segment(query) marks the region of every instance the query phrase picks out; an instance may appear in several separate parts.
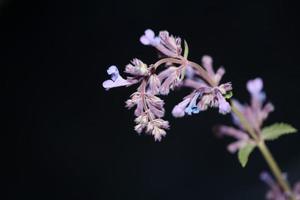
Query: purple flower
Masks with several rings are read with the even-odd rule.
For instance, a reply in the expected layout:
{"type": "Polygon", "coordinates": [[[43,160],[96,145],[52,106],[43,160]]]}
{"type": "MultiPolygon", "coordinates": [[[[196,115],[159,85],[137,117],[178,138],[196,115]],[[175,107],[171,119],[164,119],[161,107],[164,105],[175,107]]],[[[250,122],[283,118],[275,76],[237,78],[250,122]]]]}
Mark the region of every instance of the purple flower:
{"type": "Polygon", "coordinates": [[[159,94],[160,89],[161,85],[161,81],[160,80],[156,74],[154,74],[150,76],[149,79],[149,89],[151,93],[155,95],[158,94],[159,94]]]}
{"type": "Polygon", "coordinates": [[[169,94],[171,88],[172,89],[173,89],[177,87],[181,84],[182,81],[181,81],[180,77],[182,73],[183,68],[170,66],[172,67],[170,67],[163,71],[158,75],[158,77],[161,83],[162,83],[160,89],[160,94],[165,95],[169,94]]]}
{"type": "Polygon", "coordinates": [[[230,105],[225,99],[221,93],[217,93],[218,102],[219,106],[218,104],[219,109],[219,113],[223,114],[227,114],[227,113],[231,112],[231,107],[230,105]]]}
{"type": "Polygon", "coordinates": [[[263,86],[263,82],[261,78],[257,78],[253,80],[249,80],[247,83],[247,89],[251,95],[252,97],[253,98],[259,101],[259,102],[263,102],[265,100],[266,96],[264,92],[262,92],[263,86]]]}
{"type": "Polygon", "coordinates": [[[213,66],[213,61],[212,57],[208,55],[204,55],[202,58],[202,64],[203,66],[206,70],[208,74],[211,78],[213,80],[214,80],[218,85],[220,81],[225,73],[225,69],[222,67],[218,68],[217,72],[214,71],[213,66]]]}
{"type": "Polygon", "coordinates": [[[140,42],[145,45],[150,45],[154,47],[161,53],[166,56],[178,58],[181,54],[182,53],[181,40],[179,37],[175,37],[171,35],[166,31],[161,31],[159,32],[159,36],[157,37],[151,29],[147,29],[144,33],[145,34],[140,37],[140,42]]]}
{"type": "Polygon", "coordinates": [[[135,129],[139,134],[144,131],[154,136],[156,142],[157,141],[161,141],[162,136],[163,136],[167,135],[164,129],[168,129],[169,125],[167,121],[161,119],[164,115],[165,111],[163,107],[164,103],[160,98],[150,93],[136,92],[131,96],[131,98],[130,99],[126,101],[126,107],[130,109],[136,106],[135,112],[134,112],[137,117],[136,116],[135,122],[136,124],[135,129]]]}
{"type": "Polygon", "coordinates": [[[243,131],[237,129],[233,127],[222,125],[216,127],[216,131],[219,137],[227,136],[232,137],[236,139],[237,140],[231,143],[227,146],[227,150],[231,153],[235,153],[236,152],[240,149],[242,148],[249,143],[255,143],[249,138],[248,134],[243,131]]]}
{"type": "MultiPolygon", "coordinates": [[[[251,95],[251,104],[249,105],[243,105],[236,100],[233,100],[232,102],[239,112],[243,114],[245,118],[251,125],[254,129],[255,130],[259,132],[260,129],[263,123],[268,116],[270,112],[274,111],[274,106],[269,102],[264,105],[264,101],[266,98],[264,91],[262,93],[263,85],[262,79],[258,78],[256,78],[256,79],[248,81],[247,84],[247,88],[251,95]]],[[[246,128],[239,122],[238,117],[233,114],[232,113],[235,124],[239,126],[242,130],[246,128]]]]}
{"type": "MultiPolygon", "coordinates": [[[[261,79],[254,79],[247,82],[247,88],[251,95],[251,105],[243,105],[236,100],[232,100],[232,105],[243,117],[247,122],[247,123],[256,133],[260,133],[261,127],[264,121],[268,115],[274,108],[270,102],[265,105],[263,105],[264,102],[256,98],[262,94],[263,85],[261,79]]],[[[244,127],[244,123],[241,124],[240,117],[236,115],[235,111],[232,115],[234,123],[239,129],[232,127],[222,125],[217,127],[217,131],[219,135],[232,137],[236,139],[236,141],[228,145],[227,149],[232,153],[233,153],[242,148],[247,144],[251,143],[255,144],[254,140],[250,139],[248,133],[244,131],[247,130],[247,127],[244,127]]],[[[221,94],[227,93],[225,92],[232,87],[229,85],[223,84],[223,87],[219,86],[219,92],[217,93],[219,108],[219,112],[222,113],[222,112],[227,113],[231,109],[229,105],[221,94]]],[[[209,100],[204,100],[207,102],[211,101],[211,97],[209,100]]],[[[215,94],[217,91],[211,94],[215,94]]]]}
{"type": "Polygon", "coordinates": [[[159,34],[161,45],[168,51],[161,52],[168,56],[172,57],[176,57],[180,55],[182,52],[181,42],[181,38],[172,36],[173,35],[169,35],[169,32],[165,31],[161,31],[159,34]]]}
{"type": "MultiPolygon", "coordinates": [[[[269,189],[269,190],[266,195],[266,199],[269,200],[287,200],[291,199],[288,197],[292,194],[287,194],[283,192],[283,191],[278,184],[272,177],[268,172],[262,172],[260,175],[260,179],[268,185],[269,189]]],[[[294,196],[296,200],[299,200],[300,198],[300,182],[299,182],[295,184],[294,183],[293,191],[292,191],[294,196]]],[[[281,175],[286,179],[287,179],[287,175],[281,175]]]]}
{"type": "Polygon", "coordinates": [[[136,58],[134,58],[127,66],[126,64],[125,72],[134,76],[138,76],[137,77],[141,76],[145,76],[149,75],[149,70],[147,65],[140,60],[136,58]]]}
{"type": "Polygon", "coordinates": [[[107,71],[108,74],[111,75],[111,80],[107,80],[103,82],[102,86],[107,90],[111,88],[123,86],[126,86],[131,84],[133,83],[124,79],[120,76],[119,71],[116,66],[113,65],[109,67],[107,71]]]}
{"type": "Polygon", "coordinates": [[[193,114],[197,114],[201,111],[200,110],[197,105],[197,100],[200,95],[201,95],[200,92],[196,92],[195,95],[194,95],[189,103],[190,104],[186,107],[185,112],[186,113],[189,115],[193,114]]]}
{"type": "Polygon", "coordinates": [[[185,98],[185,99],[174,107],[172,111],[172,115],[177,118],[182,117],[185,115],[185,110],[188,104],[190,103],[191,99],[189,98],[185,98]]]}
{"type": "Polygon", "coordinates": [[[152,31],[154,30],[148,29],[146,31],[145,29],[144,36],[143,34],[140,38],[140,42],[144,45],[148,45],[157,46],[160,42],[160,38],[155,36],[154,32],[152,31]]]}

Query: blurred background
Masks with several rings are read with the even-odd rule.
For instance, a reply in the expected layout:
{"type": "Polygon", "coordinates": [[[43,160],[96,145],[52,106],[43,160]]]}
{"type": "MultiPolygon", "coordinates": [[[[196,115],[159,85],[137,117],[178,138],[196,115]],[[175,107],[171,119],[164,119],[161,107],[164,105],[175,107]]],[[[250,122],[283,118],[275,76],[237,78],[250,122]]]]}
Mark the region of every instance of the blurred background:
{"type": "MultiPolygon", "coordinates": [[[[291,1],[207,1],[124,1],[78,0],[24,1],[0,0],[1,50],[0,64],[5,87],[2,108],[6,120],[4,126],[8,130],[2,133],[10,139],[4,141],[8,146],[3,152],[4,163],[10,170],[4,172],[3,180],[8,187],[4,192],[5,199],[92,199],[135,199],[139,200],[182,199],[263,199],[267,188],[259,179],[259,172],[268,169],[258,150],[252,154],[247,167],[243,169],[238,162],[236,155],[229,154],[226,150],[229,139],[217,139],[212,133],[211,128],[216,124],[231,124],[231,116],[221,116],[214,110],[190,117],[174,120],[170,113],[173,107],[190,90],[182,90],[172,93],[166,99],[166,118],[171,122],[171,128],[165,138],[159,143],[149,136],[139,136],[133,131],[134,119],[133,112],[124,108],[125,102],[135,88],[118,88],[107,92],[101,86],[102,82],[107,79],[106,69],[113,64],[123,68],[132,58],[137,57],[149,64],[157,60],[155,50],[139,44],[139,38],[148,27],[156,31],[165,30],[188,41],[190,49],[190,59],[199,63],[203,54],[209,54],[215,58],[215,67],[222,65],[228,70],[223,80],[233,82],[234,96],[245,103],[249,98],[245,86],[246,81],[259,76],[264,79],[266,92],[276,109],[265,124],[276,122],[289,122],[300,130],[299,85],[299,13],[296,4],[291,1]]],[[[300,179],[300,135],[299,133],[268,144],[284,172],[288,172],[292,183],[300,179]]]]}

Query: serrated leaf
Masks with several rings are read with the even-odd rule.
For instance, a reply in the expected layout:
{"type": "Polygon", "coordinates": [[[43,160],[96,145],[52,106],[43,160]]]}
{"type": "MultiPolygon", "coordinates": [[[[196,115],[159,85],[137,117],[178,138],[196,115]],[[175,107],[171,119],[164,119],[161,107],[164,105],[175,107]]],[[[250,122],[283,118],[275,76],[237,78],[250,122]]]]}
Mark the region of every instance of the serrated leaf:
{"type": "Polygon", "coordinates": [[[297,132],[297,129],[296,129],[292,126],[288,124],[284,123],[275,123],[275,124],[268,126],[262,129],[262,137],[266,140],[274,140],[278,138],[283,135],[289,134],[297,132]]]}
{"type": "Polygon", "coordinates": [[[254,149],[256,145],[251,143],[247,143],[249,144],[245,144],[247,145],[243,147],[244,148],[239,149],[238,156],[238,158],[243,168],[244,167],[245,167],[248,161],[250,155],[254,149]]]}
{"type": "Polygon", "coordinates": [[[184,58],[188,59],[187,58],[189,53],[189,50],[187,42],[184,40],[184,58]]]}

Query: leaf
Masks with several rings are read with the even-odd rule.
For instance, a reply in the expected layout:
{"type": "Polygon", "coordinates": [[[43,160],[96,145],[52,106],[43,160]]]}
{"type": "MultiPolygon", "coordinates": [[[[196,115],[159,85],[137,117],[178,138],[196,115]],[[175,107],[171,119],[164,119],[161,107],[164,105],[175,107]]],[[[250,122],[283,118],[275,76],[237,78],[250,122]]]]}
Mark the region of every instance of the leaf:
{"type": "Polygon", "coordinates": [[[184,58],[188,59],[187,58],[189,53],[189,50],[187,42],[184,40],[184,58]]]}
{"type": "Polygon", "coordinates": [[[297,132],[297,129],[296,129],[290,125],[285,123],[275,123],[275,124],[268,126],[262,129],[262,135],[265,140],[274,140],[278,138],[283,135],[289,134],[297,132]]]}
{"type": "Polygon", "coordinates": [[[230,99],[233,95],[233,93],[234,92],[230,91],[228,92],[224,95],[225,99],[230,99]]]}
{"type": "Polygon", "coordinates": [[[248,159],[250,155],[254,149],[256,145],[251,143],[247,143],[246,146],[242,147],[244,148],[239,149],[238,156],[238,158],[243,168],[244,167],[245,167],[248,161],[248,159]]]}

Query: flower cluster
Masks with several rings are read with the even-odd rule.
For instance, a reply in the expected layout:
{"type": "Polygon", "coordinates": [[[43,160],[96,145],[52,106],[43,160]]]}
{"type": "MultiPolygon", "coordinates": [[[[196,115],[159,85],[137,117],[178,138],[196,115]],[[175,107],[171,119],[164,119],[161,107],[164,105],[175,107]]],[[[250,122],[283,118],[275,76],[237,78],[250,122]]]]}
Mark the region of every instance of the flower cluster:
{"type": "Polygon", "coordinates": [[[258,138],[259,136],[260,138],[261,128],[264,121],[268,116],[270,112],[274,111],[274,106],[269,102],[264,104],[266,97],[265,93],[262,91],[263,87],[263,82],[261,78],[257,78],[247,82],[247,89],[251,96],[251,101],[250,105],[247,104],[243,105],[236,100],[232,100],[233,107],[237,108],[237,112],[232,112],[233,120],[234,124],[238,127],[238,129],[234,127],[222,125],[217,127],[217,133],[221,136],[225,135],[232,137],[236,139],[233,143],[229,144],[227,148],[229,152],[234,153],[238,150],[244,147],[248,144],[254,144],[255,142],[253,138],[249,137],[249,133],[247,133],[247,127],[241,121],[239,116],[237,116],[237,113],[240,113],[247,122],[251,129],[253,129],[258,138]]]}
{"type": "Polygon", "coordinates": [[[184,81],[184,86],[189,87],[195,89],[192,93],[184,98],[182,102],[175,106],[172,112],[174,117],[182,117],[186,114],[190,115],[199,113],[200,111],[204,111],[208,109],[208,107],[214,107],[219,109],[219,113],[226,114],[230,112],[231,110],[230,104],[224,99],[232,97],[226,95],[231,94],[232,87],[231,83],[227,83],[221,84],[220,83],[222,77],[225,73],[225,69],[221,66],[215,73],[212,65],[213,61],[211,57],[207,55],[202,57],[202,66],[206,69],[207,75],[214,83],[212,86],[208,84],[201,79],[196,75],[192,69],[188,68],[187,67],[188,73],[187,77],[184,81]]]}
{"type": "Polygon", "coordinates": [[[223,66],[215,72],[212,65],[212,57],[203,55],[202,62],[203,67],[187,59],[188,49],[186,41],[183,49],[181,38],[171,35],[166,31],[160,31],[157,37],[152,30],[148,29],[140,38],[140,42],[145,45],[151,46],[157,49],[161,58],[156,63],[148,65],[136,58],[131,61],[125,68],[125,72],[129,77],[123,78],[120,74],[117,66],[109,66],[107,72],[112,78],[103,82],[103,87],[107,90],[114,87],[127,86],[138,84],[137,91],[132,94],[129,100],[126,101],[126,107],[130,109],[135,107],[134,113],[136,117],[135,122],[136,123],[135,130],[139,133],[143,132],[153,135],[156,141],[160,141],[162,137],[166,135],[166,131],[169,127],[169,123],[162,119],[165,113],[164,106],[164,102],[158,95],[168,95],[170,91],[180,87],[189,87],[194,90],[184,98],[182,102],[175,106],[172,112],[174,117],[182,117],[186,114],[190,115],[206,110],[210,107],[218,108],[220,113],[225,114],[231,111],[230,105],[226,100],[232,89],[231,83],[220,84],[220,81],[225,72],[223,66]],[[158,69],[161,65],[164,69],[158,69]]]}
{"type": "MultiPolygon", "coordinates": [[[[264,182],[266,183],[269,188],[269,190],[266,195],[266,199],[269,200],[288,200],[289,198],[289,194],[286,194],[281,188],[278,184],[271,176],[268,172],[262,172],[260,176],[260,179],[264,182]]],[[[296,200],[300,200],[300,182],[298,182],[294,184],[293,191],[292,191],[294,196],[296,200]]],[[[286,174],[284,178],[287,179],[286,174]]]]}

